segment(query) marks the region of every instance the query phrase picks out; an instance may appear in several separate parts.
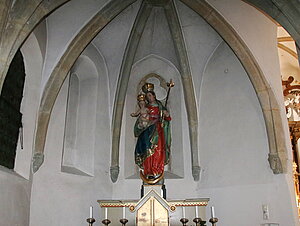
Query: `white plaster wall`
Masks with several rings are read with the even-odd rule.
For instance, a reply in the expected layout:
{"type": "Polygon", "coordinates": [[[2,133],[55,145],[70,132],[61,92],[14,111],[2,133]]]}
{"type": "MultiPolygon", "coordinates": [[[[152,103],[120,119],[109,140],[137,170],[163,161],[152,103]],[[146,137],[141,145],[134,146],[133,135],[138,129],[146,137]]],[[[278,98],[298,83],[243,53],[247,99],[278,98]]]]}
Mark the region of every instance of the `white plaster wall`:
{"type": "MultiPolygon", "coordinates": [[[[200,161],[202,169],[200,182],[193,182],[191,175],[187,175],[183,180],[167,180],[166,183],[170,199],[181,198],[210,197],[209,207],[214,204],[219,223],[225,226],[251,226],[269,222],[275,222],[281,225],[296,225],[293,216],[291,195],[285,175],[274,175],[270,169],[267,161],[268,145],[263,116],[257,97],[248,77],[240,63],[227,45],[222,43],[211,58],[204,73],[201,90],[200,109],[200,132],[199,141],[200,161]],[[265,222],[262,217],[262,204],[268,204],[271,218],[265,222]]],[[[190,171],[190,155],[187,151],[185,157],[186,170],[190,171]]],[[[209,208],[206,216],[210,216],[209,208]]]]}
{"type": "Polygon", "coordinates": [[[44,60],[46,54],[47,38],[47,28],[46,19],[44,19],[44,20],[40,22],[34,30],[33,32],[36,37],[37,40],[40,48],[43,59],[44,60]]]}
{"type": "Polygon", "coordinates": [[[46,59],[43,71],[43,87],[46,83],[52,71],[67,48],[68,45],[71,41],[85,24],[109,1],[107,0],[72,0],[63,5],[47,17],[47,38],[46,59]]]}
{"type": "Polygon", "coordinates": [[[157,55],[162,57],[170,61],[179,69],[179,63],[177,58],[175,49],[171,33],[165,13],[163,8],[159,7],[153,7],[152,11],[147,21],[140,39],[138,48],[137,49],[134,62],[137,62],[151,54],[157,55]]]}
{"type": "MultiPolygon", "coordinates": [[[[265,15],[250,5],[240,0],[228,0],[224,1],[210,0],[207,2],[212,5],[224,18],[229,23],[242,39],[248,47],[259,65],[268,83],[275,94],[275,97],[279,103],[280,111],[283,122],[285,122],[286,117],[284,108],[282,91],[280,66],[279,61],[277,43],[277,25],[265,15]]],[[[289,140],[289,132],[287,123],[283,123],[286,140],[289,140]]],[[[291,148],[289,142],[287,142],[287,151],[291,148]]],[[[288,153],[289,162],[292,158],[291,153],[288,153]]],[[[291,167],[288,171],[291,172],[291,167]]]]}
{"type": "MultiPolygon", "coordinates": [[[[45,149],[45,162],[37,173],[33,177],[31,206],[30,225],[46,225],[84,225],[89,215],[89,206],[91,205],[95,207],[94,215],[97,220],[100,216],[97,199],[109,199],[112,195],[112,187],[109,176],[110,148],[110,126],[108,110],[108,93],[106,67],[102,63],[102,69],[97,67],[97,71],[100,78],[98,81],[97,104],[95,126],[95,136],[94,143],[95,147],[94,154],[89,160],[94,166],[95,177],[75,175],[61,172],[61,161],[62,155],[67,96],[68,82],[65,82],[60,92],[54,107],[49,125],[48,134],[45,149]]],[[[103,59],[97,55],[93,55],[94,51],[86,51],[84,54],[88,56],[93,62],[104,63],[103,59]]],[[[89,111],[84,117],[89,117],[89,111]]],[[[89,141],[89,136],[86,136],[86,141],[89,141]]]]}
{"type": "Polygon", "coordinates": [[[0,226],[10,225],[21,226],[25,226],[29,225],[30,200],[30,193],[31,183],[27,180],[18,175],[14,172],[3,167],[0,167],[0,189],[1,193],[0,198],[0,226]]]}
{"type": "MultiPolygon", "coordinates": [[[[92,43],[99,49],[103,55],[105,59],[107,65],[108,75],[108,82],[110,93],[110,97],[109,102],[113,103],[115,96],[117,84],[124,53],[131,30],[137,13],[140,6],[141,1],[136,2],[128,7],[123,11],[102,30],[95,38],[92,43]]],[[[110,119],[112,119],[113,105],[114,104],[110,104],[110,119]]]]}
{"type": "Polygon", "coordinates": [[[203,71],[208,60],[214,50],[218,46],[222,39],[214,29],[202,18],[196,13],[185,5],[179,1],[175,1],[182,29],[187,51],[188,59],[189,59],[191,72],[194,84],[196,99],[198,99],[200,95],[200,90],[202,78],[203,71]]]}
{"type": "MultiPolygon", "coordinates": [[[[281,81],[280,70],[277,46],[277,25],[274,23],[265,15],[251,6],[242,1],[236,0],[216,1],[218,0],[209,0],[208,2],[218,11],[240,36],[246,44],[257,61],[265,77],[273,91],[278,102],[282,119],[285,137],[287,141],[286,144],[286,150],[291,150],[291,145],[289,141],[289,130],[286,121],[285,109],[284,108],[281,81]]],[[[286,181],[288,189],[287,193],[291,194],[292,203],[293,209],[292,208],[294,224],[298,224],[298,220],[295,203],[294,202],[294,192],[293,183],[290,175],[292,174],[292,153],[288,151],[288,170],[287,168],[288,174],[284,176],[284,180],[286,181]]]]}
{"type": "Polygon", "coordinates": [[[199,149],[204,172],[203,171],[201,187],[211,187],[239,185],[257,183],[263,183],[268,181],[268,175],[271,171],[268,166],[267,158],[268,154],[268,146],[263,115],[256,94],[244,69],[227,45],[223,42],[216,50],[209,62],[206,68],[203,76],[202,91],[200,102],[200,142],[199,149]],[[218,181],[211,174],[218,176],[218,181]],[[236,173],[236,169],[240,169],[240,173],[236,173]],[[222,165],[219,164],[223,161],[222,165]]]}
{"type": "MultiPolygon", "coordinates": [[[[283,99],[281,83],[279,60],[277,46],[277,25],[265,15],[255,8],[240,0],[227,0],[223,1],[213,0],[208,0],[208,3],[212,5],[225,19],[233,28],[247,45],[260,67],[266,79],[273,90],[279,103],[283,103],[283,99]]],[[[283,107],[280,111],[284,112],[283,107]]]]}

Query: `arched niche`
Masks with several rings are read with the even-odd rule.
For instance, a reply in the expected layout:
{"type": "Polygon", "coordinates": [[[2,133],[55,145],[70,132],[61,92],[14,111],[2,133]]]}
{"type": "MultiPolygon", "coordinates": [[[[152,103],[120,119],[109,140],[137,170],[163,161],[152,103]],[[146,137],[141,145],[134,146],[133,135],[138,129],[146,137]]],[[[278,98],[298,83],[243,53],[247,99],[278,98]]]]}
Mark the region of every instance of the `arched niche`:
{"type": "Polygon", "coordinates": [[[64,139],[63,154],[61,168],[63,172],[71,173],[81,175],[86,175],[93,176],[95,168],[94,162],[98,154],[110,148],[103,143],[109,139],[106,131],[109,131],[109,105],[107,68],[105,60],[100,51],[91,44],[89,44],[74,64],[70,71],[68,79],[68,92],[65,129],[64,139]],[[99,147],[103,147],[105,150],[99,150],[99,147]]]}
{"type": "Polygon", "coordinates": [[[221,42],[208,61],[203,74],[201,93],[199,103],[199,139],[199,148],[201,159],[201,164],[203,167],[201,187],[206,188],[210,187],[229,186],[237,184],[248,184],[265,183],[270,180],[268,175],[272,172],[267,168],[268,140],[263,113],[257,95],[245,70],[236,56],[230,48],[225,42],[221,42]],[[221,178],[216,181],[215,178],[221,178]]]}
{"type": "Polygon", "coordinates": [[[93,61],[87,55],[81,55],[77,60],[70,72],[69,79],[69,85],[67,103],[66,118],[64,139],[62,165],[60,169],[64,172],[82,175],[87,175],[94,176],[94,161],[96,125],[95,123],[96,119],[97,107],[98,80],[99,76],[97,69],[93,61]]]}
{"type": "Polygon", "coordinates": [[[181,80],[180,79],[180,75],[176,67],[169,61],[159,56],[151,54],[142,59],[133,65],[130,76],[126,97],[125,109],[123,118],[124,118],[122,127],[125,129],[123,137],[120,147],[125,147],[124,151],[125,153],[124,158],[125,178],[130,179],[135,179],[139,178],[139,174],[138,169],[135,165],[134,160],[134,153],[136,141],[133,134],[133,129],[136,118],[131,118],[130,113],[137,111],[137,96],[140,92],[141,87],[146,81],[154,83],[157,97],[159,99],[164,103],[167,91],[166,82],[169,82],[171,78],[174,81],[175,85],[171,90],[168,102],[168,109],[170,112],[172,118],[171,125],[171,130],[172,138],[170,163],[165,168],[165,179],[183,178],[184,174],[183,149],[183,142],[182,138],[183,128],[182,124],[188,122],[182,119],[182,110],[184,106],[181,80]]]}

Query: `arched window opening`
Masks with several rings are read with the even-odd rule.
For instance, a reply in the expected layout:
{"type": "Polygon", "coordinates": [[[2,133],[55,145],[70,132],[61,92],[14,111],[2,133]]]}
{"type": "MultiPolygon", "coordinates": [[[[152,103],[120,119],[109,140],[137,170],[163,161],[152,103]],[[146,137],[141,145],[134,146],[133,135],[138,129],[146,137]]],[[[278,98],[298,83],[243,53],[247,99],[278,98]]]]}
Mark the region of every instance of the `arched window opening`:
{"type": "Polygon", "coordinates": [[[23,95],[23,91],[25,78],[25,69],[24,64],[23,57],[19,49],[10,66],[5,80],[3,86],[0,98],[0,165],[4,166],[10,169],[14,168],[16,152],[17,142],[18,142],[19,130],[22,124],[22,115],[20,111],[20,107],[23,95]]]}

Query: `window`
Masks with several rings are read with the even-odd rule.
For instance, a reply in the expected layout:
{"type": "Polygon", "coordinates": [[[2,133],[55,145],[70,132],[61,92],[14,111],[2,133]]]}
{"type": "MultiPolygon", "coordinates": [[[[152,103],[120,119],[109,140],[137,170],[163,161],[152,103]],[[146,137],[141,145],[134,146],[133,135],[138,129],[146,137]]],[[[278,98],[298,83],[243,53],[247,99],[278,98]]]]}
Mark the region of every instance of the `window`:
{"type": "Polygon", "coordinates": [[[22,53],[19,50],[12,61],[5,79],[2,90],[0,98],[0,165],[4,166],[12,170],[14,167],[16,152],[17,143],[19,134],[19,130],[22,124],[22,115],[20,111],[20,107],[23,95],[23,91],[25,78],[25,70],[22,53]]]}

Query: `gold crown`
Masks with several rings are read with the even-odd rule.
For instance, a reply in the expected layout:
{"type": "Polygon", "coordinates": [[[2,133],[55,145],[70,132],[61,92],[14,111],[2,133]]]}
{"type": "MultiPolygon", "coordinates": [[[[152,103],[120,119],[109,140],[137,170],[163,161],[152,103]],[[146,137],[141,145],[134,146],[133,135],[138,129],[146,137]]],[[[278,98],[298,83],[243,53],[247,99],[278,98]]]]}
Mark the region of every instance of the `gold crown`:
{"type": "Polygon", "coordinates": [[[140,94],[137,96],[137,100],[140,101],[145,101],[146,97],[145,94],[140,94]]]}
{"type": "Polygon", "coordinates": [[[145,83],[142,88],[142,90],[145,94],[146,93],[150,91],[153,91],[154,89],[154,84],[150,83],[145,83]]]}

